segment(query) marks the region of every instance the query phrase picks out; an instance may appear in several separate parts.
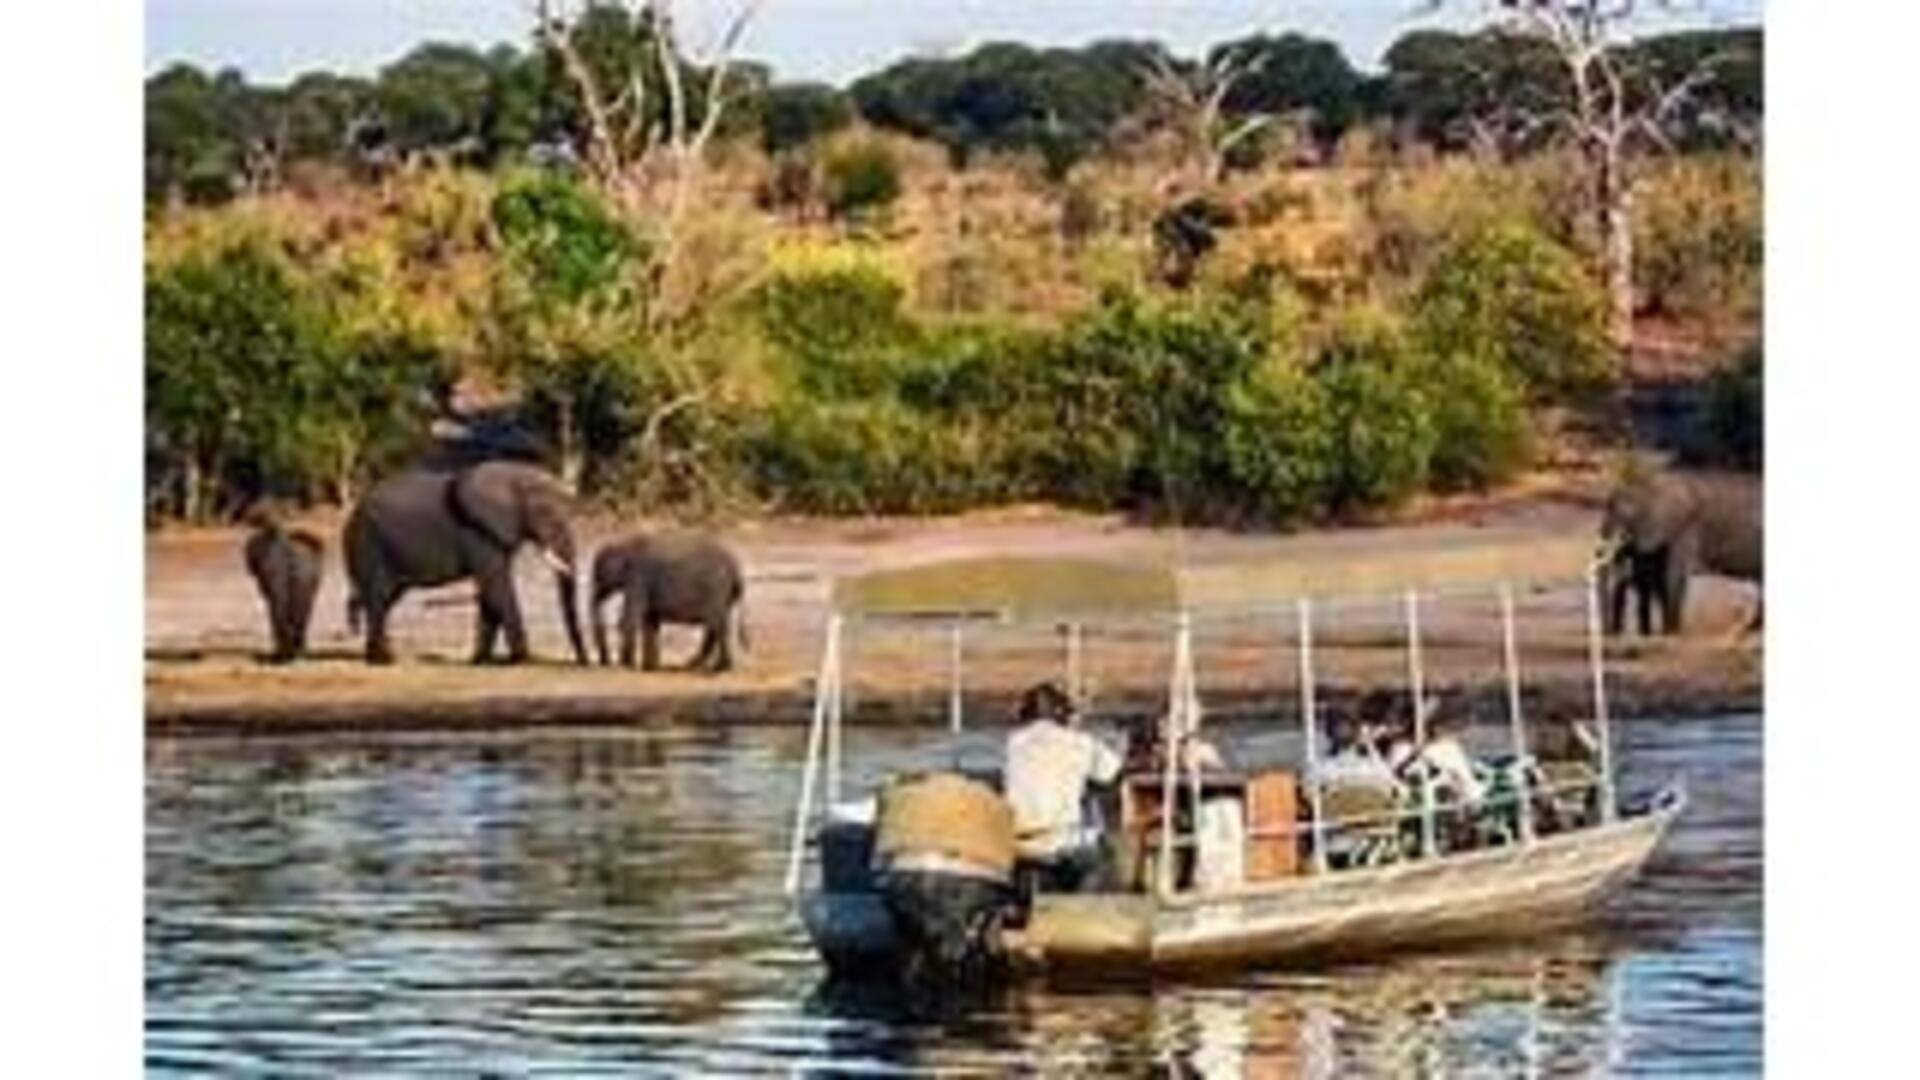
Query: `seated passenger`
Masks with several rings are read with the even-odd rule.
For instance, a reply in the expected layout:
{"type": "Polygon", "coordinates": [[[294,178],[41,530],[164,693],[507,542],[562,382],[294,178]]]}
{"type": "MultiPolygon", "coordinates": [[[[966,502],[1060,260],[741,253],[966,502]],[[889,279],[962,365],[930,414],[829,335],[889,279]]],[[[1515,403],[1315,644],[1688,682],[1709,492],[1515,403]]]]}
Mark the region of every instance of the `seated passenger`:
{"type": "MultiPolygon", "coordinates": [[[[1163,734],[1170,724],[1170,717],[1163,716],[1138,722],[1129,730],[1125,755],[1125,771],[1131,774],[1158,774],[1164,769],[1165,763],[1163,734]]],[[[1182,751],[1176,766],[1184,773],[1188,768],[1222,770],[1226,768],[1225,760],[1215,744],[1197,734],[1181,741],[1182,751]]]]}
{"type": "MultiPolygon", "coordinates": [[[[1408,775],[1417,770],[1423,770],[1436,781],[1436,785],[1450,801],[1457,801],[1468,807],[1478,807],[1487,797],[1487,786],[1459,737],[1463,724],[1457,718],[1437,716],[1429,717],[1427,724],[1428,738],[1424,745],[1413,747],[1410,742],[1394,770],[1401,775],[1408,775]]],[[[1428,709],[1434,710],[1437,703],[1429,702],[1428,709]]]]}
{"type": "Polygon", "coordinates": [[[1394,764],[1383,747],[1387,744],[1398,746],[1408,740],[1394,724],[1392,694],[1387,691],[1374,691],[1362,698],[1349,719],[1329,725],[1330,753],[1319,762],[1310,779],[1324,786],[1351,786],[1386,789],[1399,787],[1394,764]]]}
{"type": "Polygon", "coordinates": [[[1082,818],[1082,806],[1088,783],[1111,784],[1118,778],[1122,765],[1121,756],[1099,739],[1079,729],[1077,715],[1065,693],[1050,682],[1030,688],[1020,702],[1017,717],[1021,725],[1008,736],[1005,781],[1006,797],[1011,804],[1020,856],[1042,868],[1042,887],[1055,891],[1071,891],[1093,885],[1105,867],[1103,837],[1082,818]]]}

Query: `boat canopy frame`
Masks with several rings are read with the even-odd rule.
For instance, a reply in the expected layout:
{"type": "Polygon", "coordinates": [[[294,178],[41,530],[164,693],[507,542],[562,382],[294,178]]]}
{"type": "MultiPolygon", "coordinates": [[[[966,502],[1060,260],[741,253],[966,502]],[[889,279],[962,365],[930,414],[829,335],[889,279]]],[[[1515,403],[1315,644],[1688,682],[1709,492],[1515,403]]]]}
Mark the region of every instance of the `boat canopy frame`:
{"type": "MultiPolygon", "coordinates": [[[[1447,595],[1498,599],[1509,728],[1517,761],[1527,758],[1526,722],[1522,706],[1514,599],[1517,589],[1583,585],[1602,824],[1618,818],[1601,615],[1603,570],[1610,554],[1587,538],[1508,534],[1413,553],[1346,549],[1324,557],[1234,561],[1178,568],[1086,558],[984,557],[885,569],[834,581],[821,651],[800,797],[795,810],[785,890],[792,896],[800,890],[812,820],[840,800],[841,755],[845,708],[845,638],[851,625],[908,623],[946,627],[949,641],[948,729],[962,731],[965,636],[968,625],[1046,624],[1066,629],[1066,675],[1072,700],[1083,701],[1081,627],[1088,623],[1145,623],[1170,627],[1175,636],[1169,690],[1155,896],[1173,902],[1173,807],[1178,783],[1188,782],[1197,803],[1201,781],[1195,755],[1182,753],[1186,741],[1199,738],[1202,717],[1193,660],[1194,625],[1197,618],[1226,616],[1285,619],[1294,625],[1314,869],[1326,873],[1328,826],[1323,810],[1313,640],[1317,613],[1354,603],[1399,602],[1402,611],[1416,744],[1425,744],[1427,718],[1421,620],[1423,600],[1447,595]],[[823,771],[825,799],[816,799],[823,771]],[[1189,759],[1185,777],[1175,763],[1189,759]]],[[[1520,844],[1535,842],[1531,795],[1522,770],[1518,782],[1520,844]]],[[[1430,785],[1422,784],[1421,829],[1424,850],[1433,853],[1436,810],[1430,785]]]]}

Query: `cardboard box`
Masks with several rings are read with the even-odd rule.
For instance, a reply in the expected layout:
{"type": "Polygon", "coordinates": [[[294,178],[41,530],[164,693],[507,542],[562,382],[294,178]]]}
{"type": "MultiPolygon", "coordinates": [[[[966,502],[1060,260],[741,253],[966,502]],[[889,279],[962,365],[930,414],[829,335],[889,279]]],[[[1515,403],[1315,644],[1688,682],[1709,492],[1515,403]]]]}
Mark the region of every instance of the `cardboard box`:
{"type": "Polygon", "coordinates": [[[1289,771],[1271,771],[1254,776],[1247,785],[1247,846],[1245,873],[1247,881],[1261,881],[1294,876],[1300,872],[1298,818],[1298,786],[1296,774],[1289,771]]]}

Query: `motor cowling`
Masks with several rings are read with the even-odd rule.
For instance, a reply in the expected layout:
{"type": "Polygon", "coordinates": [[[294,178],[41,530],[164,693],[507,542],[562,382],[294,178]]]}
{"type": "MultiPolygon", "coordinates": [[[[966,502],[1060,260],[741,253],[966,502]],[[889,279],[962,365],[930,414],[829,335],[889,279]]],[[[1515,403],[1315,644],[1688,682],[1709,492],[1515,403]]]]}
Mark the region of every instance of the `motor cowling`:
{"type": "Polygon", "coordinates": [[[876,879],[906,949],[902,965],[911,978],[968,982],[990,977],[1006,959],[1000,932],[1018,908],[1013,876],[1016,855],[1014,822],[1010,805],[991,787],[952,772],[901,777],[883,790],[879,799],[875,844],[876,879]]]}

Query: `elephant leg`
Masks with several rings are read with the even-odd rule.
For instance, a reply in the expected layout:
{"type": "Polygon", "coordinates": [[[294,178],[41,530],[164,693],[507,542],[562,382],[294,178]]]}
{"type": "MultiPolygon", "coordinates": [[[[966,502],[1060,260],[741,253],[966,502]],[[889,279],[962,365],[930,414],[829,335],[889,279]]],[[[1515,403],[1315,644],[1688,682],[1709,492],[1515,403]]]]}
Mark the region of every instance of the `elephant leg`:
{"type": "Polygon", "coordinates": [[[500,627],[498,612],[483,591],[476,599],[475,642],[470,659],[471,663],[478,665],[491,663],[500,627]]]}
{"type": "Polygon", "coordinates": [[[1616,570],[1609,573],[1606,583],[1607,611],[1606,630],[1609,635],[1618,635],[1624,632],[1625,626],[1626,608],[1632,584],[1632,580],[1629,574],[1622,570],[1616,570]]]}
{"type": "Polygon", "coordinates": [[[619,630],[620,640],[620,662],[624,667],[631,668],[635,666],[636,641],[639,636],[645,603],[631,591],[622,600],[619,630]]]}
{"type": "Polygon", "coordinates": [[[1637,604],[1637,621],[1639,632],[1643,637],[1653,636],[1653,609],[1656,599],[1656,592],[1664,593],[1664,589],[1651,588],[1647,581],[1636,582],[1637,604]]]}
{"type": "Polygon", "coordinates": [[[659,670],[659,637],[660,621],[656,614],[647,611],[641,619],[642,627],[642,669],[650,672],[659,670]]]}
{"type": "Polygon", "coordinates": [[[317,585],[304,585],[296,591],[289,615],[289,635],[290,657],[295,658],[305,655],[307,647],[307,636],[313,607],[317,592],[317,585]]]}
{"type": "Polygon", "coordinates": [[[388,665],[394,663],[394,659],[387,631],[387,624],[389,613],[402,594],[402,590],[382,587],[362,588],[361,594],[367,633],[365,652],[366,662],[373,665],[388,665]]]}
{"type": "Polygon", "coordinates": [[[610,594],[596,586],[590,595],[591,607],[590,615],[593,640],[597,661],[600,666],[610,666],[611,660],[604,617],[604,605],[610,594]]]}
{"type": "Polygon", "coordinates": [[[266,609],[272,645],[266,660],[271,663],[284,663],[291,658],[292,647],[289,632],[291,606],[293,598],[293,581],[283,567],[270,565],[258,581],[266,609]]]}
{"type": "Polygon", "coordinates": [[[277,587],[266,599],[266,603],[271,641],[271,648],[266,658],[267,662],[276,664],[283,663],[290,659],[291,648],[288,638],[288,598],[277,587]]]}
{"type": "MultiPolygon", "coordinates": [[[[507,648],[506,662],[512,664],[524,663],[529,657],[527,637],[514,589],[509,562],[503,559],[477,574],[483,611],[490,607],[493,618],[505,633],[507,648]]],[[[476,644],[475,663],[484,663],[490,661],[492,643],[490,639],[476,644]]]]}
{"type": "Polygon", "coordinates": [[[712,670],[716,672],[727,672],[733,669],[732,628],[730,608],[723,608],[716,618],[709,621],[707,631],[708,639],[715,643],[712,670]]]}
{"type": "Polygon", "coordinates": [[[703,623],[701,644],[697,652],[687,666],[689,670],[702,671],[716,670],[718,646],[718,638],[710,623],[703,623]]]}

